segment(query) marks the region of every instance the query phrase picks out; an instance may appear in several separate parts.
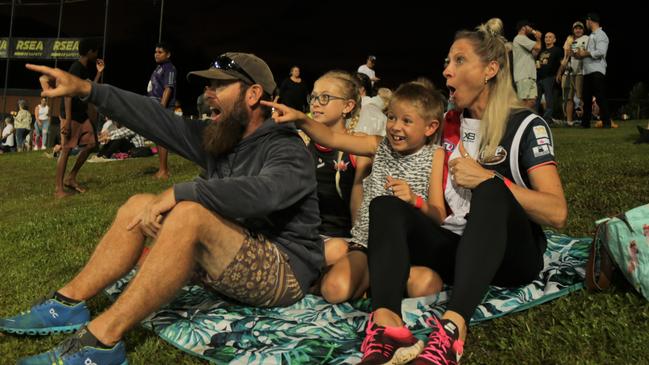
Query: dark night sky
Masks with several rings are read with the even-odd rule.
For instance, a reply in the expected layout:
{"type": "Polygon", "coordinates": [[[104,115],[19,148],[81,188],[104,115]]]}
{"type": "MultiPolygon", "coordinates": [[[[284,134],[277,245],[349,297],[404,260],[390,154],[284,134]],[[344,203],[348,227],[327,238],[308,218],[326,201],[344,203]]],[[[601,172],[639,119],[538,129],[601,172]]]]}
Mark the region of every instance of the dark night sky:
{"type": "MultiPolygon", "coordinates": [[[[473,27],[491,17],[498,16],[505,22],[507,39],[514,37],[514,25],[519,18],[530,18],[541,31],[554,31],[559,40],[556,45],[561,46],[575,20],[583,20],[586,12],[592,10],[600,12],[603,27],[611,41],[607,58],[609,95],[613,98],[625,98],[633,85],[639,81],[649,82],[649,68],[643,56],[649,25],[647,13],[640,5],[607,2],[609,7],[587,9],[582,5],[567,6],[565,1],[556,3],[547,1],[518,7],[516,12],[507,7],[498,7],[450,1],[445,5],[428,3],[436,10],[424,10],[423,2],[400,1],[381,7],[378,2],[330,1],[275,2],[271,5],[259,5],[234,1],[165,0],[162,39],[173,45],[172,59],[179,72],[179,97],[188,112],[193,112],[195,98],[201,90],[201,85],[188,84],[184,77],[188,71],[206,68],[213,57],[226,51],[245,51],[254,53],[266,60],[274,72],[278,83],[287,76],[290,65],[301,65],[305,79],[310,82],[329,69],[355,70],[370,53],[377,56],[377,74],[386,86],[395,87],[401,82],[420,76],[429,77],[436,85],[443,86],[442,64],[455,32],[460,29],[473,27]]],[[[109,8],[105,82],[140,93],[144,92],[150,74],[155,66],[153,52],[158,36],[160,0],[111,0],[109,8]]],[[[88,0],[64,5],[62,37],[103,36],[105,0],[88,0]]],[[[14,36],[55,37],[59,6],[17,6],[14,22],[14,36]]],[[[24,61],[13,60],[10,64],[9,87],[24,88],[38,88],[37,79],[24,70],[24,61]]],[[[0,0],[0,36],[7,36],[9,28],[10,1],[0,0]]],[[[5,60],[0,62],[0,88],[4,83],[5,60]]],[[[67,69],[69,62],[60,62],[59,66],[67,69]]],[[[45,0],[22,0],[23,4],[45,0]]]]}

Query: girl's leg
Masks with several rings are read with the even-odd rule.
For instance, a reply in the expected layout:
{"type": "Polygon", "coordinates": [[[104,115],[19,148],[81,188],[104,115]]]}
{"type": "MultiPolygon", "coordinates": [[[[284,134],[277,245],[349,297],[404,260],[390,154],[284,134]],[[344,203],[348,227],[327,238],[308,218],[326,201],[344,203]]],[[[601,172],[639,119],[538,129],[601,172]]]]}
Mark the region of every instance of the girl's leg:
{"type": "Polygon", "coordinates": [[[333,237],[325,240],[324,244],[325,252],[325,261],[327,267],[334,264],[343,257],[347,254],[349,243],[345,239],[338,237],[333,237]]]}
{"type": "Polygon", "coordinates": [[[367,265],[367,256],[363,251],[356,250],[349,252],[335,263],[328,272],[324,275],[321,285],[321,292],[324,299],[331,303],[340,303],[353,298],[359,298],[366,292],[369,285],[369,275],[367,265]]]}
{"type": "Polygon", "coordinates": [[[409,278],[407,284],[407,293],[409,298],[428,296],[439,293],[442,289],[443,281],[440,275],[430,268],[423,266],[412,266],[410,269],[409,278]]]}

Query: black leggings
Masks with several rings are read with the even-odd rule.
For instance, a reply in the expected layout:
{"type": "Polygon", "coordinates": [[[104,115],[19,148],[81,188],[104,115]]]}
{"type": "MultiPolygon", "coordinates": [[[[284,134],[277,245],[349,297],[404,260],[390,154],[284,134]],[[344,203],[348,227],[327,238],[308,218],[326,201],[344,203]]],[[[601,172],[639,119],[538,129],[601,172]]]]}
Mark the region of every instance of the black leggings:
{"type": "Polygon", "coordinates": [[[468,322],[491,284],[508,287],[526,284],[535,279],[543,266],[543,255],[545,248],[545,240],[539,228],[535,229],[523,209],[506,186],[499,179],[488,179],[473,190],[470,211],[464,233],[460,236],[436,224],[413,206],[395,197],[383,196],[375,198],[370,205],[368,259],[373,309],[386,308],[396,313],[401,314],[401,303],[406,287],[410,267],[416,265],[426,266],[436,271],[446,283],[453,283],[452,296],[447,309],[458,313],[468,322]]]}

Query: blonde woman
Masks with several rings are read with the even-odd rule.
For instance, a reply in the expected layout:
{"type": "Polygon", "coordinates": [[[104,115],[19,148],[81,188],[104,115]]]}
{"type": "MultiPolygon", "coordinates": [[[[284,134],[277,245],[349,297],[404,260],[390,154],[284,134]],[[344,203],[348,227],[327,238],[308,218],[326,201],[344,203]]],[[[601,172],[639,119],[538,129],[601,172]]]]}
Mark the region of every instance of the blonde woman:
{"type": "Polygon", "coordinates": [[[567,207],[555,161],[552,135],[545,121],[522,106],[512,88],[506,47],[502,38],[483,25],[475,31],[462,31],[457,34],[448,54],[448,64],[443,73],[455,108],[445,115],[444,142],[447,162],[443,172],[444,199],[451,212],[440,225],[424,225],[412,223],[415,216],[410,207],[396,199],[374,199],[370,218],[369,267],[374,310],[367,325],[366,337],[361,350],[364,354],[361,364],[406,363],[416,357],[412,364],[457,364],[462,354],[468,323],[490,285],[515,286],[526,284],[535,279],[542,268],[546,241],[541,225],[559,228],[566,224],[567,207]],[[401,304],[409,268],[413,265],[423,265],[439,273],[443,281],[453,286],[450,301],[442,318],[431,317],[428,322],[433,327],[426,345],[412,335],[401,318],[401,304]],[[405,239],[417,235],[417,240],[405,239]]]}

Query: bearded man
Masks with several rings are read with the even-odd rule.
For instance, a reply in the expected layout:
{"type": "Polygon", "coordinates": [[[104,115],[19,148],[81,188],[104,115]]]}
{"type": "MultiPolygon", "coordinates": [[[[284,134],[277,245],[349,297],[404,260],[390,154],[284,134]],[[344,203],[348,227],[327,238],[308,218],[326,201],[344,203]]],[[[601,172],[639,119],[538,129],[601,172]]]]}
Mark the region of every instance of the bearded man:
{"type": "Polygon", "coordinates": [[[185,120],[160,107],[155,100],[106,85],[101,85],[82,80],[63,71],[42,66],[28,65],[29,69],[42,73],[43,96],[79,96],[96,105],[99,111],[149,139],[161,144],[206,169],[207,177],[177,184],[158,195],[134,195],[120,208],[112,225],[99,243],[86,265],[72,280],[40,302],[21,314],[0,320],[0,331],[19,334],[50,334],[80,329],[77,333],[48,352],[20,360],[19,364],[74,364],[89,363],[122,365],[127,362],[123,336],[128,330],[171,299],[196,272],[210,288],[239,302],[258,307],[285,306],[300,300],[317,277],[323,264],[323,246],[317,230],[320,221],[316,193],[316,181],[310,155],[294,128],[275,124],[270,117],[272,111],[259,102],[271,99],[277,85],[267,64],[255,55],[243,53],[227,53],[218,57],[210,69],[189,73],[209,80],[210,84],[206,93],[211,110],[211,122],[185,120]],[[147,236],[155,239],[155,243],[129,286],[113,305],[91,321],[85,301],[130,271],[138,261],[147,236]]]}

